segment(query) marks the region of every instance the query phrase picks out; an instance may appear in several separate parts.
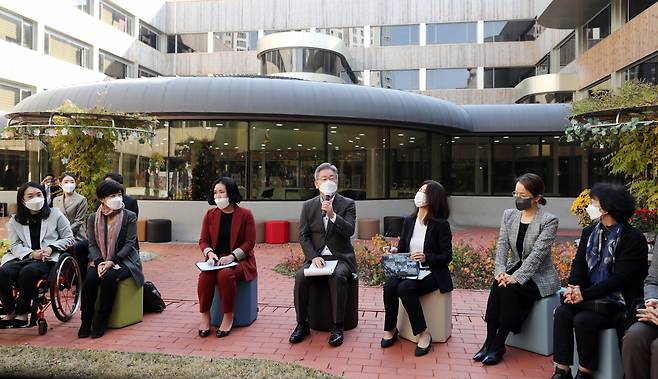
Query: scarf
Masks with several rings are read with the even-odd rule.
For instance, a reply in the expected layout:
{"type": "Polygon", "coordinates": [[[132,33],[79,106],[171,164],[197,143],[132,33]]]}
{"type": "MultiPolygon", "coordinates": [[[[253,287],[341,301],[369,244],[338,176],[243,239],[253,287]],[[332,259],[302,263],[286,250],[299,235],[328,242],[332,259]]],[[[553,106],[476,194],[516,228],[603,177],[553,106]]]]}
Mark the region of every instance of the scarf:
{"type": "Polygon", "coordinates": [[[596,284],[608,278],[614,269],[615,250],[618,245],[622,228],[622,224],[617,224],[610,228],[610,232],[606,241],[604,241],[603,234],[604,232],[602,224],[598,222],[588,239],[586,250],[586,259],[588,267],[588,276],[592,284],[596,284]]]}
{"type": "Polygon", "coordinates": [[[95,216],[95,238],[103,259],[105,261],[114,259],[117,239],[122,226],[124,205],[120,209],[114,210],[109,208],[104,204],[102,202],[95,216]],[[107,221],[111,222],[109,224],[107,236],[105,234],[105,229],[107,221]]]}

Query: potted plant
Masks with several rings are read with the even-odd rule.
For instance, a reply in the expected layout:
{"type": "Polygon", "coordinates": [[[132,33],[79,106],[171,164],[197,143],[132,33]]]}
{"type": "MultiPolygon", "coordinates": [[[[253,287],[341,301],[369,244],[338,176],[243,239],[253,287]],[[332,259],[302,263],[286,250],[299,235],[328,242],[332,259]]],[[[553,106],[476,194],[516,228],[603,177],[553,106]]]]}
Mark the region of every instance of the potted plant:
{"type": "Polygon", "coordinates": [[[629,223],[640,231],[643,232],[647,240],[650,244],[655,242],[656,236],[658,229],[658,215],[656,210],[650,210],[645,208],[641,208],[636,210],[629,220],[629,223]]]}
{"type": "Polygon", "coordinates": [[[591,200],[590,193],[590,189],[584,189],[580,194],[574,201],[571,206],[571,212],[577,219],[580,226],[584,228],[590,225],[592,221],[586,211],[586,209],[589,204],[591,200]]]}

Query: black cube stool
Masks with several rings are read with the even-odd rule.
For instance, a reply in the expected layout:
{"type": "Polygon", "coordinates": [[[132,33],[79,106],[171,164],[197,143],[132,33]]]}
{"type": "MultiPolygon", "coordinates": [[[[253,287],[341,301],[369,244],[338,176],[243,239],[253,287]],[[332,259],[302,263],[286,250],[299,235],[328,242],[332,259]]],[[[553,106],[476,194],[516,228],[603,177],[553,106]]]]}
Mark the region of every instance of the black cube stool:
{"type": "MultiPolygon", "coordinates": [[[[309,298],[309,306],[308,319],[310,328],[314,330],[329,332],[333,329],[332,312],[331,300],[329,286],[326,280],[311,280],[309,298]]],[[[355,328],[358,324],[359,313],[358,308],[358,279],[354,273],[353,278],[348,280],[348,289],[347,300],[344,319],[344,330],[350,330],[355,328]]]]}
{"type": "Polygon", "coordinates": [[[384,216],[384,237],[399,237],[402,231],[404,219],[404,217],[398,216],[384,216]]]}
{"type": "Polygon", "coordinates": [[[165,219],[149,219],[147,222],[147,238],[148,242],[153,242],[157,243],[162,242],[171,242],[172,227],[171,220],[165,219]]]}

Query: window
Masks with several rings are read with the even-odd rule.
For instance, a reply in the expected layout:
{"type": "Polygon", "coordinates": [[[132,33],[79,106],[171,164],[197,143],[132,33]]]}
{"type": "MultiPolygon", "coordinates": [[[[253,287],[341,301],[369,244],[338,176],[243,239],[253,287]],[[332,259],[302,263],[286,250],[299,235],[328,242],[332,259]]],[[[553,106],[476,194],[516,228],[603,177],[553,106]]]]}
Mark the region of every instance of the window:
{"type": "Polygon", "coordinates": [[[333,52],[327,50],[312,48],[280,48],[282,49],[272,50],[266,52],[260,56],[261,62],[261,74],[266,75],[290,72],[308,72],[325,74],[340,77],[342,67],[342,61],[339,55],[333,52]]]}
{"type": "Polygon", "coordinates": [[[560,64],[560,69],[565,67],[575,59],[576,55],[576,44],[575,35],[573,32],[558,48],[560,64]]]}
{"type": "Polygon", "coordinates": [[[91,14],[91,8],[92,10],[91,4],[91,0],[66,0],[70,5],[88,14],[91,14]]]}
{"type": "Polygon", "coordinates": [[[627,69],[626,74],[626,80],[640,80],[655,84],[658,84],[658,55],[653,55],[653,56],[627,69]]]}
{"type": "Polygon", "coordinates": [[[90,60],[90,46],[82,43],[70,37],[62,35],[53,31],[46,30],[45,37],[45,53],[49,55],[76,65],[87,68],[91,67],[90,60]]]}
{"type": "Polygon", "coordinates": [[[351,78],[349,76],[346,71],[342,70],[341,69],[340,76],[341,78],[345,83],[350,84],[354,84],[363,85],[364,83],[363,72],[361,71],[353,71],[353,72],[357,79],[357,83],[353,83],[351,78]]]}
{"type": "Polygon", "coordinates": [[[139,36],[139,40],[143,43],[157,50],[161,50],[161,33],[157,31],[151,27],[143,23],[140,23],[139,36]]]}
{"type": "Polygon", "coordinates": [[[560,142],[560,136],[542,136],[542,143],[553,142],[553,151],[557,151],[558,165],[558,171],[553,175],[557,177],[558,185],[557,193],[561,196],[570,196],[574,197],[578,196],[581,188],[583,188],[582,177],[582,163],[585,150],[576,144],[569,144],[560,142]]]}
{"type": "Polygon", "coordinates": [[[328,160],[337,166],[339,173],[339,187],[341,195],[357,200],[385,198],[386,182],[386,137],[388,132],[387,128],[329,124],[328,132],[328,160]]]}
{"type": "Polygon", "coordinates": [[[0,10],[0,39],[31,49],[34,49],[33,40],[33,22],[0,10]]]}
{"type": "Polygon", "coordinates": [[[391,129],[390,134],[390,176],[390,183],[389,198],[413,198],[423,181],[429,177],[431,159],[428,145],[429,137],[428,133],[418,131],[403,129],[391,129]]]}
{"type": "Polygon", "coordinates": [[[473,22],[468,22],[466,23],[451,23],[431,24],[427,24],[426,39],[426,44],[446,44],[469,43],[477,43],[477,23],[473,22]]]}
{"type": "Polygon", "coordinates": [[[119,30],[132,36],[133,34],[133,24],[134,20],[133,16],[121,10],[115,6],[105,1],[100,1],[100,19],[104,22],[119,30]]]}
{"type": "MultiPolygon", "coordinates": [[[[22,140],[2,140],[0,143],[0,189],[7,191],[15,191],[24,183],[28,181],[29,163],[29,158],[26,149],[26,142],[22,140]]],[[[2,85],[0,85],[0,97],[4,97],[4,90],[2,85]]]]}
{"type": "Polygon", "coordinates": [[[427,81],[426,86],[427,90],[434,89],[458,89],[477,88],[477,82],[476,78],[477,72],[477,68],[443,68],[441,69],[427,69],[426,76],[427,81]]]}
{"type": "Polygon", "coordinates": [[[340,71],[342,67],[342,64],[340,56],[333,52],[326,50],[311,48],[303,48],[303,71],[306,72],[326,74],[336,76],[340,76],[340,71]]]}
{"type": "Polygon", "coordinates": [[[138,68],[138,77],[155,77],[162,76],[162,75],[153,70],[147,68],[140,65],[138,68]]]}
{"type": "Polygon", "coordinates": [[[529,67],[514,67],[492,68],[484,68],[484,88],[513,88],[524,79],[534,75],[535,69],[534,65],[529,67]]]}
{"type": "Polygon", "coordinates": [[[4,82],[0,82],[0,111],[8,112],[17,104],[21,101],[30,96],[34,93],[34,89],[28,86],[13,84],[4,82]]]}
{"type": "Polygon", "coordinates": [[[325,145],[324,124],[276,122],[250,122],[250,167],[251,199],[258,200],[306,200],[318,194],[314,186],[314,169],[325,160],[325,145]]]}
{"type": "Polygon", "coordinates": [[[419,90],[419,77],[418,70],[389,70],[387,71],[370,71],[370,85],[376,87],[389,88],[403,90],[419,90]]]}
{"type": "Polygon", "coordinates": [[[220,51],[254,51],[257,49],[258,31],[249,31],[247,32],[218,32],[214,33],[213,44],[213,51],[217,52],[220,51]]]}
{"type": "Polygon", "coordinates": [[[608,6],[604,9],[596,16],[584,26],[584,30],[586,35],[587,41],[587,49],[592,47],[611,33],[611,8],[612,7],[608,6]]]}
{"type": "Polygon", "coordinates": [[[512,21],[485,21],[484,26],[484,42],[498,42],[521,41],[532,41],[536,39],[537,34],[535,25],[536,24],[535,20],[516,20],[512,21]]]}
{"type": "Polygon", "coordinates": [[[317,29],[317,32],[326,34],[334,36],[342,40],[346,47],[363,47],[365,43],[364,27],[347,27],[345,28],[321,28],[317,29]]]}
{"type": "Polygon", "coordinates": [[[542,75],[549,74],[550,72],[550,53],[545,56],[536,64],[535,69],[535,75],[542,75]]]}
{"type": "Polygon", "coordinates": [[[419,45],[419,25],[396,25],[394,26],[377,26],[371,28],[371,46],[385,46],[408,45],[419,45]]]}
{"type": "Polygon", "coordinates": [[[220,176],[232,177],[236,182],[242,196],[246,199],[247,147],[247,123],[242,121],[206,120],[187,120],[185,121],[170,121],[169,136],[169,170],[170,184],[169,188],[170,198],[184,200],[206,200],[213,181],[220,176]]]}
{"type": "Polygon", "coordinates": [[[451,191],[457,194],[489,193],[489,158],[490,146],[488,137],[462,137],[456,136],[451,138],[451,156],[448,183],[452,186],[451,191]]]}
{"type": "Polygon", "coordinates": [[[169,35],[167,37],[167,53],[181,53],[204,52],[208,52],[208,37],[206,33],[200,33],[198,34],[191,34],[169,35]]]}
{"type": "Polygon", "coordinates": [[[654,4],[658,2],[658,0],[628,0],[627,10],[628,10],[627,20],[630,20],[637,16],[644,11],[650,7],[654,4]]]}
{"type": "Polygon", "coordinates": [[[129,76],[129,62],[126,61],[111,54],[102,51],[99,55],[99,70],[106,75],[114,78],[119,79],[127,78],[129,76]]]}
{"type": "Polygon", "coordinates": [[[513,191],[516,178],[525,173],[535,173],[543,178],[545,185],[545,192],[550,194],[553,190],[553,161],[551,157],[551,145],[547,143],[541,143],[541,137],[524,137],[496,136],[493,142],[493,181],[492,185],[494,194],[506,195],[513,191]]]}

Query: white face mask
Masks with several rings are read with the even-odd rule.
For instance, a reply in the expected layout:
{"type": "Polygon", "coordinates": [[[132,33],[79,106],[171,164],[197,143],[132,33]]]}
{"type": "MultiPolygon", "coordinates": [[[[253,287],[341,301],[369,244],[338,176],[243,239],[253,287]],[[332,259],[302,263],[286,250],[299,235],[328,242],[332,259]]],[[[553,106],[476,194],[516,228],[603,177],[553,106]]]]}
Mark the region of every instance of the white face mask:
{"type": "Polygon", "coordinates": [[[215,203],[219,209],[224,209],[230,205],[230,201],[227,197],[224,197],[220,198],[215,198],[215,203]]]}
{"type": "Polygon", "coordinates": [[[67,193],[73,193],[76,187],[76,184],[74,183],[64,183],[62,186],[63,191],[67,193]]]}
{"type": "Polygon", "coordinates": [[[586,211],[591,220],[595,220],[601,217],[603,215],[602,214],[599,208],[590,203],[586,208],[586,211]]]}
{"type": "Polygon", "coordinates": [[[415,196],[414,201],[415,206],[419,208],[423,207],[427,205],[427,197],[425,193],[420,191],[418,191],[415,196]]]}
{"type": "Polygon", "coordinates": [[[123,200],[122,196],[116,196],[106,200],[106,206],[113,210],[115,210],[120,209],[123,205],[123,200]]]}
{"type": "Polygon", "coordinates": [[[25,206],[30,210],[34,211],[38,211],[41,210],[44,204],[44,198],[42,197],[35,197],[25,202],[24,201],[25,206]]]}
{"type": "Polygon", "coordinates": [[[319,190],[325,195],[332,196],[337,190],[337,184],[335,181],[331,180],[325,180],[320,186],[319,190]]]}

